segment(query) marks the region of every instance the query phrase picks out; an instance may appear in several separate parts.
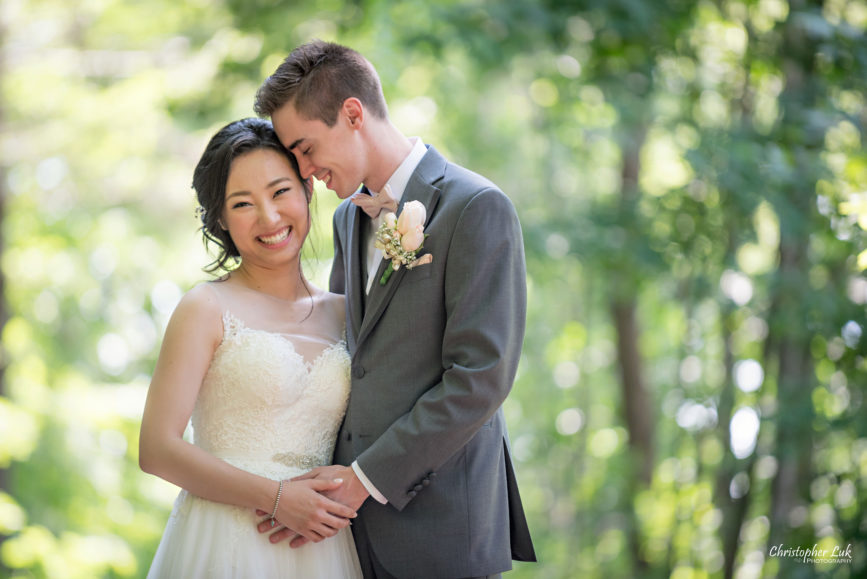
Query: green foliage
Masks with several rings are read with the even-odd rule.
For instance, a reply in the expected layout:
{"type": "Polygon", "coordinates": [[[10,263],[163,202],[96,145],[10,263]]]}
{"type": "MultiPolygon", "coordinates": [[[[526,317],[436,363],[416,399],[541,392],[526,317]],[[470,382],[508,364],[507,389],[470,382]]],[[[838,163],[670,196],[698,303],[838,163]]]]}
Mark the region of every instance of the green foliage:
{"type": "MultiPolygon", "coordinates": [[[[19,0],[3,4],[0,84],[5,298],[9,314],[2,331],[5,368],[0,417],[0,577],[139,577],[145,575],[177,489],[137,470],[137,426],[166,320],[182,291],[207,278],[190,185],[192,169],[211,132],[231,120],[251,115],[254,90],[295,45],[318,36],[360,49],[378,67],[395,124],[494,181],[514,199],[524,227],[530,297],[527,335],[517,383],[505,406],[523,494],[541,563],[516,565],[514,577],[857,577],[867,572],[867,409],[867,156],[864,145],[867,5],[861,0],[578,1],[377,1],[285,3],[259,1],[185,2],[19,0]],[[652,440],[636,440],[636,417],[627,414],[624,369],[640,367],[652,440]],[[772,547],[848,546],[855,550],[851,564],[805,563],[771,554],[772,547]],[[634,305],[633,337],[615,322],[614,305],[634,305]],[[635,360],[621,346],[632,337],[638,347],[635,360]],[[639,466],[647,458],[653,470],[645,480],[639,466]]],[[[327,280],[334,195],[318,188],[307,272],[321,286],[327,280]]]]}

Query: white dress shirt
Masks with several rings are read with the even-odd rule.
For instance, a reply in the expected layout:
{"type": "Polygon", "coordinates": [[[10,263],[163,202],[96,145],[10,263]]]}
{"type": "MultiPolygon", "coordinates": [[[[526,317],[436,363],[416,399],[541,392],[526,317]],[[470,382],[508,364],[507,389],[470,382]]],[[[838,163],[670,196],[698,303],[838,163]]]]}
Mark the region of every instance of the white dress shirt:
{"type": "MultiPolygon", "coordinates": [[[[410,137],[413,146],[410,152],[386,183],[389,187],[392,199],[399,204],[410,178],[427,150],[420,137],[410,137]]],[[[375,233],[384,218],[384,212],[377,217],[369,220],[366,251],[367,281],[365,292],[369,293],[378,269],[383,257],[383,252],[375,247],[375,233]]],[[[365,475],[355,460],[351,466],[359,480],[374,499],[383,504],[388,502],[365,475]]]]}

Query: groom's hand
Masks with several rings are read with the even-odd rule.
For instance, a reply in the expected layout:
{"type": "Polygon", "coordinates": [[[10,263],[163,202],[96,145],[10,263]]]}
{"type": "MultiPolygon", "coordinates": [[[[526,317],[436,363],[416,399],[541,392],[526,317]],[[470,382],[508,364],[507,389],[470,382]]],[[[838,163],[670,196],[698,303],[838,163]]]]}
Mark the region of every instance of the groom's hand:
{"type": "Polygon", "coordinates": [[[351,467],[336,465],[315,468],[306,474],[290,479],[293,481],[310,480],[308,479],[327,480],[343,479],[343,483],[338,487],[321,491],[324,495],[357,511],[370,495],[351,467]]]}
{"type": "MultiPolygon", "coordinates": [[[[316,468],[305,474],[291,479],[292,481],[313,480],[327,480],[342,479],[343,483],[338,487],[320,492],[327,497],[357,511],[370,495],[358,478],[352,468],[339,465],[330,465],[316,468]]],[[[296,534],[290,541],[291,548],[297,548],[309,542],[309,538],[296,534]]],[[[279,540],[291,537],[293,534],[287,534],[279,540]]]]}

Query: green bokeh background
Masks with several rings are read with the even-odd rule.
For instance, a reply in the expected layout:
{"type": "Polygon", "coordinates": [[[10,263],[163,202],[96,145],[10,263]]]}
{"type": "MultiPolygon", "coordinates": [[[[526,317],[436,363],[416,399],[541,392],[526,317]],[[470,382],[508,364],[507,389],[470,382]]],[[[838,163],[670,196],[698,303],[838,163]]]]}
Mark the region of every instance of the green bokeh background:
{"type": "MultiPolygon", "coordinates": [[[[859,577],[867,573],[867,335],[867,155],[864,148],[867,5],[864,0],[541,0],[280,2],[263,0],[3,0],[0,8],[0,187],[2,203],[2,381],[0,385],[0,577],[144,577],[178,489],[137,469],[138,427],[149,378],[168,317],[180,294],[208,276],[200,269],[210,261],[196,231],[191,171],[210,134],[228,121],[251,114],[254,90],[295,45],[315,37],[338,41],[360,50],[379,68],[393,121],[408,135],[419,135],[453,160],[492,178],[515,201],[525,231],[531,311],[518,380],[505,406],[521,487],[540,562],[517,565],[511,577],[668,577],[683,579],[730,577],[859,577]],[[853,557],[835,562],[808,562],[778,553],[784,549],[847,549],[853,557]]],[[[307,255],[307,276],[326,284],[334,194],[317,188],[315,236],[307,255]]]]}

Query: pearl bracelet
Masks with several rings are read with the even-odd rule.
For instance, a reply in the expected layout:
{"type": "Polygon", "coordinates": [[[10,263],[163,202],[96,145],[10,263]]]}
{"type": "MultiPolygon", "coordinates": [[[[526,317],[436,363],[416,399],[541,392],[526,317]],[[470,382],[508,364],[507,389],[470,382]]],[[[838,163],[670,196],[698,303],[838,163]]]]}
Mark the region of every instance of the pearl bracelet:
{"type": "Polygon", "coordinates": [[[284,485],[284,480],[280,480],[279,485],[278,491],[274,505],[273,510],[270,517],[270,526],[273,528],[276,524],[276,516],[284,485]]]}

